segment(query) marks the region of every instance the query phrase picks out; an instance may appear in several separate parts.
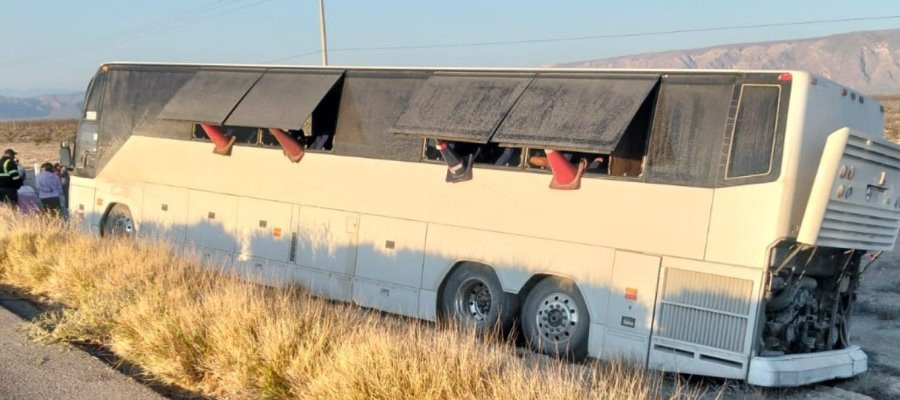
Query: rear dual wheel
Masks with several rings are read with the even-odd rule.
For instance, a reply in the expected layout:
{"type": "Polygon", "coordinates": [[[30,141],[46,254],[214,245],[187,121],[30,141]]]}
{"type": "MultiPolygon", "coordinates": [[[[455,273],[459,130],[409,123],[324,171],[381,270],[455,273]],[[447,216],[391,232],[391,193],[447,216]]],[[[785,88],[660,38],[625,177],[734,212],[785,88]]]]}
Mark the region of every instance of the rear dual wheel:
{"type": "Polygon", "coordinates": [[[493,270],[489,267],[481,264],[467,263],[457,267],[447,279],[440,293],[440,312],[442,316],[453,320],[464,328],[474,330],[477,334],[482,335],[497,333],[509,333],[513,327],[518,310],[518,299],[516,295],[504,292],[500,282],[493,270]]]}
{"type": "Polygon", "coordinates": [[[536,351],[548,355],[578,361],[586,359],[590,320],[585,302],[578,288],[570,281],[556,277],[548,277],[538,283],[529,293],[524,302],[521,316],[523,333],[530,346],[536,351]]]}

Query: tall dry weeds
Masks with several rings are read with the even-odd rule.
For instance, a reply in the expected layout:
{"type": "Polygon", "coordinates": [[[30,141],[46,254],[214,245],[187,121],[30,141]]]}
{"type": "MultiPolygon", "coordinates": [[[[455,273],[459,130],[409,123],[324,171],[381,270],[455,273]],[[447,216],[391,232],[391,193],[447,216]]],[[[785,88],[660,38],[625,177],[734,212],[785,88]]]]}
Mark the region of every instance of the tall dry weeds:
{"type": "Polygon", "coordinates": [[[457,329],[391,317],[311,297],[297,287],[270,288],[254,285],[201,266],[196,261],[174,255],[162,244],[104,240],[78,234],[58,220],[22,217],[5,208],[0,208],[0,280],[63,306],[42,316],[38,322],[51,340],[92,342],[106,346],[124,360],[142,367],[152,379],[209,395],[231,398],[418,399],[491,398],[514,399],[643,399],[700,397],[679,384],[665,384],[662,375],[615,363],[568,364],[533,355],[517,356],[515,346],[505,341],[480,339],[457,329]]]}

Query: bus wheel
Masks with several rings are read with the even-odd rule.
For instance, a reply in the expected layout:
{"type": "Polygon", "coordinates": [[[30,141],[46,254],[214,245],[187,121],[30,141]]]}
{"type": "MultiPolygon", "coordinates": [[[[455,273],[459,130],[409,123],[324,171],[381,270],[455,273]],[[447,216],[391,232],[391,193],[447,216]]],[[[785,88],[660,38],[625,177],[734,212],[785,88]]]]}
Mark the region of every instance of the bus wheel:
{"type": "Polygon", "coordinates": [[[537,284],[529,293],[524,303],[521,317],[524,336],[534,350],[549,355],[579,361],[586,358],[590,322],[585,301],[573,282],[557,277],[548,277],[537,284]]]}
{"type": "Polygon", "coordinates": [[[440,293],[440,312],[442,316],[451,318],[464,328],[474,329],[477,334],[482,335],[499,332],[506,333],[513,327],[518,309],[518,299],[516,295],[504,292],[498,278],[492,269],[484,265],[468,263],[456,268],[447,279],[440,293]]]}
{"type": "Polygon", "coordinates": [[[135,232],[133,220],[129,208],[122,204],[115,204],[109,211],[103,223],[101,232],[103,237],[124,237],[128,238],[133,237],[135,232]]]}

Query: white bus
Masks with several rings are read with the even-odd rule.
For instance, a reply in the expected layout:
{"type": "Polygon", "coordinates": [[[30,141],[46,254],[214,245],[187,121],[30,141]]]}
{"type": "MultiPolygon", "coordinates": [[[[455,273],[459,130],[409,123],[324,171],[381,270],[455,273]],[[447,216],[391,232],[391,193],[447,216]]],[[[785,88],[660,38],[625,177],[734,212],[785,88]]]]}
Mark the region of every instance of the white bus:
{"type": "Polygon", "coordinates": [[[68,206],[86,229],[98,234],[162,238],[178,248],[265,284],[299,283],[321,296],[427,320],[450,318],[485,332],[494,327],[518,329],[536,351],[573,358],[631,358],[654,369],[745,380],[761,386],[793,386],[860,374],[868,368],[866,354],[848,341],[848,325],[864,253],[892,250],[900,227],[900,148],[883,140],[883,110],[877,101],[836,83],[801,71],[364,68],[110,63],[102,66],[90,84],[74,145],[65,144],[60,156],[74,169],[68,206]]]}

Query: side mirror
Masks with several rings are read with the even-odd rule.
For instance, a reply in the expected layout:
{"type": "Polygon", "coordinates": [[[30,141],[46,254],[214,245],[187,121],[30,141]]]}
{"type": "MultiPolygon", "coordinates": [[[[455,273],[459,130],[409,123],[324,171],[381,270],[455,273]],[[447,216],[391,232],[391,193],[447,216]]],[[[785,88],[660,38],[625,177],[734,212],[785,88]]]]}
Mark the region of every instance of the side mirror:
{"type": "Polygon", "coordinates": [[[60,165],[65,167],[70,168],[74,166],[72,152],[68,141],[62,141],[60,145],[59,154],[60,165]]]}

